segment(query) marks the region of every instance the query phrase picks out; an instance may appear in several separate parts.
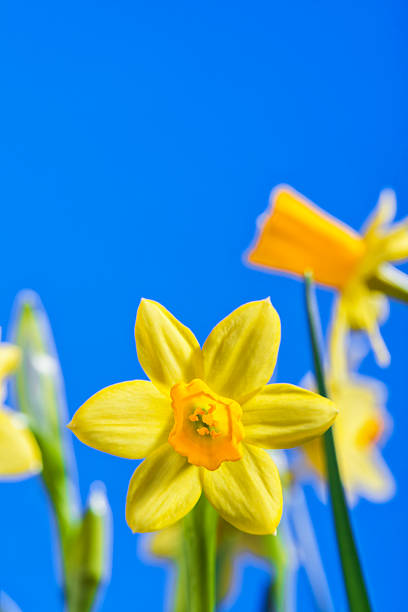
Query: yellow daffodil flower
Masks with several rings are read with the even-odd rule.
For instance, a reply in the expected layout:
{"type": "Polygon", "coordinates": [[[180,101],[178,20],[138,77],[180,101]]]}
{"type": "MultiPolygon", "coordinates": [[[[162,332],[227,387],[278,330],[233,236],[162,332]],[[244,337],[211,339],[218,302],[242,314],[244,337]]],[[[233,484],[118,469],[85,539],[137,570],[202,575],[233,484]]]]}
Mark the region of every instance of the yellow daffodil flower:
{"type": "MultiPolygon", "coordinates": [[[[347,381],[343,379],[341,384],[330,383],[331,396],[340,410],[333,428],[337,456],[343,482],[349,501],[353,504],[360,496],[375,502],[387,501],[393,494],[395,487],[393,478],[381,454],[379,445],[384,442],[385,436],[389,428],[390,418],[383,405],[385,401],[385,390],[382,384],[377,381],[352,374],[347,381]]],[[[304,450],[311,465],[320,478],[325,478],[325,461],[321,437],[306,444],[304,450]]]]}
{"type": "Polygon", "coordinates": [[[286,448],[296,446],[324,432],[334,421],[337,411],[332,402],[309,391],[287,384],[268,384],[274,369],[280,341],[280,319],[269,299],[243,305],[219,323],[213,330],[201,349],[193,333],[158,303],[143,299],[138,310],[135,329],[136,346],[140,363],[151,381],[134,381],[119,383],[99,391],[76,412],[69,426],[82,442],[103,451],[131,459],[147,458],[136,470],[131,480],[127,497],[126,518],[131,530],[141,532],[158,530],[177,522],[195,506],[203,491],[210,502],[223,518],[239,529],[254,534],[274,533],[282,513],[282,489],[277,468],[264,448],[286,448]]]}
{"type": "Polygon", "coordinates": [[[0,479],[14,479],[27,477],[41,471],[41,455],[34,437],[26,424],[23,416],[3,406],[4,392],[4,379],[16,369],[20,361],[20,352],[17,347],[6,343],[0,343],[0,396],[1,401],[0,408],[0,479]]]}
{"type": "Polygon", "coordinates": [[[270,199],[270,210],[260,218],[258,235],[247,257],[251,264],[300,276],[310,269],[316,282],[337,289],[340,293],[337,320],[342,327],[364,331],[368,334],[378,361],[385,365],[390,359],[379,332],[379,325],[386,316],[387,306],[386,294],[396,297],[407,294],[407,277],[388,263],[404,261],[408,256],[408,220],[390,226],[396,211],[395,194],[390,190],[384,190],[381,194],[377,207],[360,234],[326,213],[288,186],[282,185],[273,190],[270,199]]]}

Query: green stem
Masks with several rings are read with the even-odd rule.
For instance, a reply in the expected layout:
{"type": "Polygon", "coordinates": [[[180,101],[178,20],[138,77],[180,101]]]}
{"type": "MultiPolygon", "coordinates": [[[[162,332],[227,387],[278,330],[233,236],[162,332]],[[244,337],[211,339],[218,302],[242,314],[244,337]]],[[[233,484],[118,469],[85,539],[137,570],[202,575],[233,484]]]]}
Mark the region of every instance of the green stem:
{"type": "MultiPolygon", "coordinates": [[[[330,428],[324,435],[324,447],[331,502],[340,557],[349,606],[351,612],[369,612],[371,609],[363,575],[354,538],[342,483],[338,466],[332,429],[330,428]]],[[[305,274],[305,286],[306,306],[316,379],[319,393],[324,396],[328,397],[320,348],[320,339],[321,335],[320,320],[311,275],[305,274]]]]}
{"type": "Polygon", "coordinates": [[[177,561],[177,571],[175,588],[174,597],[174,612],[188,612],[187,590],[187,586],[186,565],[184,558],[182,558],[177,561]]]}
{"type": "Polygon", "coordinates": [[[268,591],[267,601],[265,609],[268,612],[284,612],[287,608],[286,594],[287,592],[287,585],[289,578],[289,561],[287,552],[279,532],[276,536],[272,535],[262,536],[267,558],[271,561],[273,576],[268,591]]]}
{"type": "Polygon", "coordinates": [[[309,581],[315,604],[315,609],[321,612],[334,612],[334,608],[327,580],[325,570],[321,558],[312,521],[303,489],[299,484],[293,484],[291,491],[290,508],[292,522],[296,539],[302,552],[302,563],[309,581]]]}
{"type": "Polygon", "coordinates": [[[203,494],[198,503],[183,521],[183,544],[185,559],[185,566],[187,574],[187,600],[189,604],[189,612],[213,612],[215,608],[215,576],[216,542],[217,514],[203,494]]]}

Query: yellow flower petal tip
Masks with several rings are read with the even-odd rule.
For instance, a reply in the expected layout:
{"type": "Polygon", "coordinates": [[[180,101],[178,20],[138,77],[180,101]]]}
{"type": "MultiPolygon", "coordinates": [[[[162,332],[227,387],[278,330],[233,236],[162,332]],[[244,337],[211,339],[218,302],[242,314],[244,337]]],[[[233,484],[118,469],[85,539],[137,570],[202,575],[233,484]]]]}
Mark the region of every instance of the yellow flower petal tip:
{"type": "Polygon", "coordinates": [[[321,435],[334,423],[338,413],[338,408],[334,402],[308,390],[290,384],[270,384],[263,388],[260,392],[243,404],[243,423],[247,442],[267,449],[290,448],[302,445],[309,440],[321,435]]]}
{"type": "Polygon", "coordinates": [[[168,394],[171,387],[176,383],[202,376],[201,355],[200,345],[191,330],[178,321],[167,309],[157,302],[143,298],[140,303],[137,313],[135,327],[135,336],[137,352],[140,363],[146,373],[155,386],[164,393],[168,394]]]}
{"type": "Polygon", "coordinates": [[[126,502],[126,521],[132,531],[141,533],[160,530],[165,528],[175,523],[185,516],[197,503],[201,495],[202,487],[198,468],[188,463],[185,458],[176,453],[169,444],[165,443],[150,454],[135,471],[130,482],[126,502]]]}
{"type": "Polygon", "coordinates": [[[219,469],[214,471],[202,470],[202,478],[204,491],[211,504],[216,508],[221,517],[239,530],[256,535],[263,535],[275,533],[281,519],[283,507],[283,500],[282,487],[277,467],[267,451],[245,443],[243,458],[239,461],[222,463],[219,469]]]}
{"type": "Polygon", "coordinates": [[[258,233],[252,246],[246,256],[249,263],[301,276],[308,270],[312,271],[316,282],[326,285],[340,288],[344,286],[364,254],[365,247],[361,236],[353,230],[325,212],[287,185],[280,185],[273,190],[270,197],[270,209],[261,216],[258,222],[258,233]]]}
{"type": "MultiPolygon", "coordinates": [[[[35,438],[29,428],[23,415],[0,406],[0,479],[20,479],[29,477],[41,471],[42,467],[41,453],[35,438]]],[[[0,343],[0,386],[2,386],[5,378],[14,372],[18,367],[21,361],[21,351],[19,347],[6,343],[0,343]]]]}
{"type": "Polygon", "coordinates": [[[241,403],[249,396],[260,390],[270,379],[275,368],[281,337],[281,327],[279,315],[268,298],[262,300],[246,303],[235,310],[216,325],[206,340],[202,349],[204,374],[203,378],[212,390],[225,397],[229,397],[241,403]]]}
{"type": "Polygon", "coordinates": [[[20,348],[14,345],[7,343],[0,343],[0,380],[1,380],[13,373],[18,367],[21,361],[21,352],[20,348]]]}
{"type": "Polygon", "coordinates": [[[71,421],[67,426],[81,441],[89,446],[108,453],[130,459],[139,459],[146,456],[159,445],[167,441],[169,433],[174,421],[171,408],[170,398],[163,395],[151,382],[136,380],[119,383],[102,389],[86,401],[76,412],[71,421]]]}
{"type": "Polygon", "coordinates": [[[41,471],[42,467],[42,463],[41,454],[37,443],[33,435],[27,426],[23,416],[5,408],[0,408],[0,479],[21,479],[29,477],[41,471]]]}

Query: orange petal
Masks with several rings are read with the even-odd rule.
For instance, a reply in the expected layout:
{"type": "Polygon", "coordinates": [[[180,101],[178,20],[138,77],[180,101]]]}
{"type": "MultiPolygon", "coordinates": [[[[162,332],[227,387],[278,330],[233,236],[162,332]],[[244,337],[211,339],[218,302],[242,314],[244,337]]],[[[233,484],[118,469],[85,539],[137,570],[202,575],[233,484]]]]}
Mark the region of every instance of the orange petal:
{"type": "Polygon", "coordinates": [[[364,253],[365,246],[362,237],[353,230],[320,209],[288,186],[281,185],[272,191],[270,201],[270,211],[264,216],[255,244],[248,254],[248,259],[250,263],[302,276],[306,271],[312,271],[316,282],[339,289],[344,287],[364,253]]]}

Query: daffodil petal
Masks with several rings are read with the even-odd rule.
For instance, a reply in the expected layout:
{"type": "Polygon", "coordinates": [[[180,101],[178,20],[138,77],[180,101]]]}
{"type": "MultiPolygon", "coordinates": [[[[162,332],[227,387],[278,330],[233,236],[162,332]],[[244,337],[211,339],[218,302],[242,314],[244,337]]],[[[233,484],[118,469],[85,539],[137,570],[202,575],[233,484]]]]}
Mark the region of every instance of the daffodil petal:
{"type": "Polygon", "coordinates": [[[384,243],[383,247],[384,253],[382,259],[388,262],[394,261],[397,262],[402,262],[408,258],[408,221],[404,220],[399,223],[394,225],[384,239],[384,243]]]}
{"type": "Polygon", "coordinates": [[[378,233],[394,219],[396,212],[396,196],[394,191],[390,189],[385,189],[381,191],[377,205],[372,213],[367,220],[362,230],[362,233],[365,239],[369,241],[378,236],[378,233]]]}
{"type": "Polygon", "coordinates": [[[182,527],[181,523],[175,523],[169,527],[151,534],[149,539],[148,550],[153,556],[158,558],[175,561],[178,557],[182,543],[182,527]]]}
{"type": "Polygon", "coordinates": [[[245,441],[267,449],[290,448],[300,445],[322,434],[331,426],[335,419],[338,411],[332,401],[312,392],[290,384],[272,384],[267,386],[242,406],[243,412],[242,420],[245,430],[245,441]]]}
{"type": "Polygon", "coordinates": [[[185,458],[174,451],[170,445],[166,443],[160,447],[146,458],[133,474],[128,490],[126,506],[126,520],[133,532],[146,532],[160,530],[175,523],[186,515],[195,505],[200,497],[202,488],[198,468],[188,463],[185,458]]]}
{"type": "Polygon", "coordinates": [[[199,344],[191,330],[182,324],[168,311],[161,305],[154,301],[143,299],[139,307],[136,320],[135,333],[137,352],[140,363],[147,375],[157,388],[166,393],[175,383],[188,382],[197,377],[201,377],[201,352],[199,344]]]}
{"type": "Polygon", "coordinates": [[[243,448],[244,452],[242,459],[234,462],[224,462],[216,471],[211,471],[201,468],[204,492],[210,502],[223,518],[241,531],[254,534],[269,534],[275,532],[280,520],[282,512],[282,489],[279,474],[275,464],[267,452],[256,447],[244,444],[243,448]]]}
{"type": "Polygon", "coordinates": [[[82,442],[101,451],[122,457],[133,459],[139,459],[145,457],[154,449],[166,442],[174,420],[169,399],[157,390],[150,381],[132,381],[119,383],[105,388],[95,394],[79,408],[68,426],[82,442]]]}
{"type": "Polygon", "coordinates": [[[213,390],[224,396],[232,398],[239,402],[258,390],[266,384],[271,378],[276,362],[280,341],[280,321],[279,316],[269,299],[247,303],[235,310],[214,328],[203,346],[204,379],[213,390]]]}
{"type": "Polygon", "coordinates": [[[395,493],[395,482],[391,473],[380,453],[376,447],[367,452],[354,452],[347,460],[347,465],[344,467],[348,476],[346,483],[352,492],[373,502],[384,502],[390,499],[395,493]]]}
{"type": "Polygon", "coordinates": [[[3,408],[0,408],[0,478],[22,478],[27,477],[39,472],[42,466],[41,455],[38,445],[33,435],[26,425],[23,416],[3,408]]]}
{"type": "Polygon", "coordinates": [[[332,375],[335,379],[340,380],[346,377],[348,372],[347,352],[346,347],[347,346],[349,330],[347,318],[347,313],[344,307],[342,300],[337,300],[333,313],[330,336],[329,346],[331,369],[332,375]]]}
{"type": "Polygon", "coordinates": [[[368,330],[368,335],[377,364],[381,367],[386,367],[390,364],[391,360],[391,356],[385,343],[383,339],[378,325],[374,325],[372,329],[368,330]]]}
{"type": "Polygon", "coordinates": [[[20,349],[16,346],[8,343],[0,343],[0,380],[12,373],[18,366],[20,362],[21,357],[21,353],[20,349]]]}

